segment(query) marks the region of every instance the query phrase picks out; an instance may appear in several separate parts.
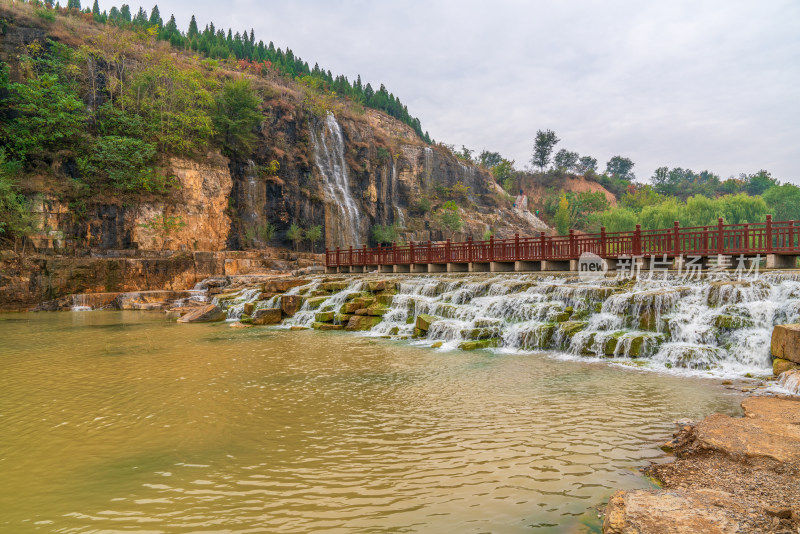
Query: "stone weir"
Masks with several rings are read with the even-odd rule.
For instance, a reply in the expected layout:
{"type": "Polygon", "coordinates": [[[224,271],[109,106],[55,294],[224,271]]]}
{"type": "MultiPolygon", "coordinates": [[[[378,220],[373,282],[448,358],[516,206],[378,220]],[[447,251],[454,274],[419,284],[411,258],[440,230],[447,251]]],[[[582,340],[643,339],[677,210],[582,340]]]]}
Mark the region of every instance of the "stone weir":
{"type": "Polygon", "coordinates": [[[280,324],[287,327],[337,331],[359,331],[368,335],[409,341],[443,350],[549,351],[562,357],[599,359],[670,372],[740,376],[771,376],[770,338],[774,325],[800,321],[800,274],[793,272],[772,272],[753,279],[703,278],[685,279],[666,274],[634,280],[610,277],[587,282],[574,275],[447,274],[415,276],[363,275],[359,277],[314,276],[258,282],[219,280],[210,282],[211,304],[223,312],[215,318],[247,324],[280,324]]]}

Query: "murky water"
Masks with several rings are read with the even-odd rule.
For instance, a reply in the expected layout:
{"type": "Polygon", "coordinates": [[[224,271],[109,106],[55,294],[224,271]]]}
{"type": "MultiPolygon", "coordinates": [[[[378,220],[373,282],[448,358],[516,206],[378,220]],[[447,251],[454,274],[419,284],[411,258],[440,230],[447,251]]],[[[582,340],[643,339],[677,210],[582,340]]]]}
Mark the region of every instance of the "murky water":
{"type": "Polygon", "coordinates": [[[0,530],[6,532],[493,532],[497,533],[598,531],[596,510],[616,488],[648,487],[637,468],[663,455],[656,446],[670,437],[676,418],[698,418],[715,411],[737,414],[739,398],[710,380],[647,373],[590,362],[559,361],[538,354],[494,354],[487,351],[443,353],[390,341],[336,333],[266,329],[233,330],[227,324],[185,325],[166,323],[154,312],[82,312],[0,316],[0,530]]]}

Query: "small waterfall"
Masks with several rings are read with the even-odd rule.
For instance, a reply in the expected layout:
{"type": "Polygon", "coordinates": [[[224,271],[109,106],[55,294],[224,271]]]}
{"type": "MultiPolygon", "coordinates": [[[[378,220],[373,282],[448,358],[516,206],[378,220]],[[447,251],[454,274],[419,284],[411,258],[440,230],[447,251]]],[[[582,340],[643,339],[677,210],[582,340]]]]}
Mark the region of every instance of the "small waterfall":
{"type": "Polygon", "coordinates": [[[342,129],[332,112],[328,112],[326,119],[320,128],[311,128],[312,138],[314,149],[315,162],[325,181],[325,190],[328,201],[335,204],[339,213],[340,230],[337,239],[337,244],[357,246],[361,245],[360,234],[360,215],[358,207],[351,194],[347,166],[345,159],[345,147],[342,129]]]}
{"type": "Polygon", "coordinates": [[[258,221],[257,198],[256,165],[254,161],[248,159],[247,164],[246,179],[247,177],[247,188],[245,191],[245,203],[244,218],[249,222],[254,223],[258,221]]]}
{"type": "Polygon", "coordinates": [[[394,208],[396,216],[396,222],[400,227],[405,228],[405,224],[406,224],[404,211],[399,205],[399,195],[396,168],[396,159],[392,157],[391,178],[392,204],[394,208]]]}
{"type": "Polygon", "coordinates": [[[430,147],[424,147],[424,161],[425,177],[425,181],[426,185],[430,186],[432,181],[432,162],[433,152],[430,147]]]}
{"type": "Polygon", "coordinates": [[[77,294],[72,297],[73,302],[72,304],[71,311],[91,311],[93,308],[89,305],[88,300],[85,294],[77,294]]]}

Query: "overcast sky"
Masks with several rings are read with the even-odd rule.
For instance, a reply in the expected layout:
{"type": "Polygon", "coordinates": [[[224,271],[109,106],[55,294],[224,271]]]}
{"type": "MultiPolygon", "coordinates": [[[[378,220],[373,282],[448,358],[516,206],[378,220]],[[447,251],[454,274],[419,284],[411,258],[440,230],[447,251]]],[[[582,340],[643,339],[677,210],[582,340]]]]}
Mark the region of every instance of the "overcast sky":
{"type": "MultiPolygon", "coordinates": [[[[164,20],[173,12],[183,31],[194,13],[201,29],[209,22],[238,31],[255,29],[256,39],[291,49],[306,61],[354,80],[357,74],[377,88],[382,83],[405,103],[434,139],[461,147],[498,151],[522,168],[529,162],[536,129],[553,129],[561,140],[558,146],[598,158],[601,170],[614,154],[632,158],[638,180],[647,180],[659,165],[713,171],[724,177],[766,169],[782,181],[800,182],[800,0],[645,1],[637,0],[557,1],[387,1],[157,0],[164,20]]],[[[101,8],[108,9],[116,2],[101,1],[101,8]]]]}

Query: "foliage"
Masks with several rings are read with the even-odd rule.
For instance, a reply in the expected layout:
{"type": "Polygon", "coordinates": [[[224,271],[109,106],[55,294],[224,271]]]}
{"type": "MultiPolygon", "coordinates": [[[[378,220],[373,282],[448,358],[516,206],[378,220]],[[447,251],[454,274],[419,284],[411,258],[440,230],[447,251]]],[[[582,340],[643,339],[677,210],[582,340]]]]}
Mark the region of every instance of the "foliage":
{"type": "Polygon", "coordinates": [[[305,238],[310,242],[312,252],[314,252],[314,247],[315,243],[319,242],[322,236],[322,229],[321,225],[314,225],[305,231],[305,238]]]}
{"type": "Polygon", "coordinates": [[[167,239],[175,232],[186,226],[186,224],[180,216],[169,216],[165,213],[156,215],[148,221],[139,225],[140,227],[145,228],[154,232],[162,239],[162,248],[165,248],[167,239]]]}
{"type": "Polygon", "coordinates": [[[484,241],[488,241],[493,235],[494,237],[494,232],[491,228],[487,228],[484,232],[482,236],[482,240],[484,241]]]}
{"type": "Polygon", "coordinates": [[[512,192],[506,186],[506,182],[511,178],[514,171],[514,161],[502,158],[501,161],[491,168],[491,172],[495,180],[502,185],[507,192],[512,192]]]}
{"type": "Polygon", "coordinates": [[[597,159],[593,157],[589,156],[584,156],[579,159],[576,169],[577,172],[582,175],[586,175],[595,172],[597,168],[597,159]]]}
{"type": "Polygon", "coordinates": [[[565,149],[561,149],[556,154],[554,158],[554,164],[556,169],[563,172],[573,172],[578,169],[579,159],[579,154],[576,152],[569,151],[565,149]]]}
{"type": "Polygon", "coordinates": [[[570,220],[569,203],[566,194],[562,193],[558,205],[554,218],[554,224],[558,235],[564,235],[568,234],[570,227],[570,220]]]}
{"type": "Polygon", "coordinates": [[[800,220],[800,187],[788,183],[783,185],[771,187],[764,192],[763,198],[767,205],[770,212],[776,220],[800,220]]]}
{"type": "Polygon", "coordinates": [[[549,130],[538,130],[535,139],[533,150],[532,164],[539,167],[542,171],[549,163],[551,154],[555,146],[560,140],[556,135],[554,131],[547,129],[549,130]]]}
{"type": "Polygon", "coordinates": [[[19,192],[18,187],[12,178],[16,167],[15,162],[6,161],[5,152],[0,148],[0,239],[12,239],[16,242],[18,238],[24,237],[34,230],[34,219],[30,209],[30,204],[24,195],[19,192]]]}
{"type": "Polygon", "coordinates": [[[286,233],[286,238],[290,241],[294,243],[296,251],[297,249],[298,251],[299,245],[302,241],[304,237],[304,230],[299,226],[295,223],[292,223],[290,227],[286,233]]]}
{"type": "Polygon", "coordinates": [[[8,83],[7,65],[3,64],[0,68],[0,94],[8,94],[3,103],[6,108],[4,115],[8,118],[0,123],[0,140],[9,150],[12,157],[22,160],[29,159],[34,156],[72,148],[82,135],[86,118],[84,105],[77,97],[74,90],[56,74],[50,73],[35,74],[22,83],[8,83]]]}
{"type": "Polygon", "coordinates": [[[426,197],[419,200],[413,207],[414,211],[421,215],[423,215],[431,211],[432,207],[432,203],[430,199],[426,197]]]}
{"type": "Polygon", "coordinates": [[[399,231],[399,227],[396,225],[383,225],[377,224],[372,227],[372,237],[376,244],[389,245],[397,241],[398,241],[399,231]]]}
{"type": "Polygon", "coordinates": [[[262,117],[260,109],[261,99],[253,89],[250,80],[243,78],[226,82],[215,100],[215,107],[213,115],[213,122],[220,142],[226,155],[242,157],[252,152],[257,139],[254,129],[260,124],[262,117]]]}
{"type": "Polygon", "coordinates": [[[479,165],[488,169],[492,170],[503,162],[504,160],[501,155],[497,152],[491,152],[484,149],[479,155],[477,160],[479,165]]]}
{"type": "Polygon", "coordinates": [[[115,188],[129,191],[166,192],[168,183],[153,167],[156,157],[156,145],[135,138],[110,135],[98,137],[87,155],[78,158],[78,168],[83,176],[105,177],[115,188]]]}
{"type": "Polygon", "coordinates": [[[472,156],[473,150],[471,150],[462,145],[461,150],[459,151],[453,151],[454,154],[458,159],[472,163],[473,161],[472,156]]]}
{"type": "Polygon", "coordinates": [[[454,201],[462,205],[466,204],[469,200],[469,196],[470,186],[466,186],[460,180],[450,188],[450,195],[454,201]]]}
{"type": "Polygon", "coordinates": [[[461,230],[463,226],[463,221],[460,216],[458,206],[452,201],[448,201],[443,204],[440,209],[438,215],[438,220],[443,228],[453,234],[461,230]]]}
{"type": "Polygon", "coordinates": [[[273,238],[276,232],[276,226],[272,223],[268,222],[263,225],[261,225],[256,229],[256,233],[261,240],[265,243],[269,243],[273,238]]]}
{"type": "Polygon", "coordinates": [[[635,179],[635,176],[632,170],[635,164],[628,158],[620,156],[614,156],[606,163],[606,174],[607,174],[616,179],[627,181],[631,181],[635,179]]]}

